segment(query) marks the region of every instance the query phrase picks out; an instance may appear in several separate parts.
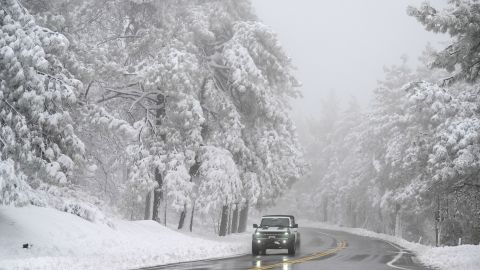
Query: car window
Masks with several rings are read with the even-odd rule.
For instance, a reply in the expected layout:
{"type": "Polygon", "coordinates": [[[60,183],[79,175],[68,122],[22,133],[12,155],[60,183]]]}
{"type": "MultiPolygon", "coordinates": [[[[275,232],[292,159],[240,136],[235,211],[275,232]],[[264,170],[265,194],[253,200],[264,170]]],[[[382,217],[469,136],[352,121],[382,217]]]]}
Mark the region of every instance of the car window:
{"type": "Polygon", "coordinates": [[[290,222],[289,218],[263,218],[261,222],[260,226],[277,227],[286,227],[290,226],[290,222]]]}

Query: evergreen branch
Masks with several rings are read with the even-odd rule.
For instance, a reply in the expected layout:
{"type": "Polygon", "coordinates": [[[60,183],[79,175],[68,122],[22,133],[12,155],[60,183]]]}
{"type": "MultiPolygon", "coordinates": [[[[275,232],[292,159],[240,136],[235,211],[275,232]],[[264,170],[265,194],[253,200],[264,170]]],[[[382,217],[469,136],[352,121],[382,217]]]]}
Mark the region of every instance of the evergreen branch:
{"type": "Polygon", "coordinates": [[[64,81],[63,80],[56,77],[50,74],[39,71],[35,69],[35,72],[38,74],[45,76],[49,78],[60,82],[66,85],[70,85],[64,81]]]}

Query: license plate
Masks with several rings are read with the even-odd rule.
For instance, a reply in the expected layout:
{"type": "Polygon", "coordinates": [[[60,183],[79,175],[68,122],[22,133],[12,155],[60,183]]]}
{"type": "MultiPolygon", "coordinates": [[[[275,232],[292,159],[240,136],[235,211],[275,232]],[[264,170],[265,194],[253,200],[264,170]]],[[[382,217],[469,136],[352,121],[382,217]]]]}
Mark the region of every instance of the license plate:
{"type": "Polygon", "coordinates": [[[275,239],[277,237],[273,236],[269,236],[269,239],[275,239]]]}

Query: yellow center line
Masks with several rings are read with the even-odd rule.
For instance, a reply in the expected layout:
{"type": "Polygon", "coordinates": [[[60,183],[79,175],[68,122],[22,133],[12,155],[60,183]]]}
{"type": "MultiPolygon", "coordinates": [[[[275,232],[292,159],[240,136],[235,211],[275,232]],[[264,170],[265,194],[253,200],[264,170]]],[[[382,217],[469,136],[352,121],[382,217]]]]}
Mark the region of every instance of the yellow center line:
{"type": "Polygon", "coordinates": [[[346,248],[347,247],[347,243],[346,241],[342,241],[337,244],[337,247],[323,252],[317,253],[304,257],[298,259],[286,260],[282,262],[270,265],[255,267],[248,270],[265,270],[274,268],[281,267],[287,264],[296,264],[301,263],[312,260],[328,256],[328,255],[336,253],[346,248]]]}

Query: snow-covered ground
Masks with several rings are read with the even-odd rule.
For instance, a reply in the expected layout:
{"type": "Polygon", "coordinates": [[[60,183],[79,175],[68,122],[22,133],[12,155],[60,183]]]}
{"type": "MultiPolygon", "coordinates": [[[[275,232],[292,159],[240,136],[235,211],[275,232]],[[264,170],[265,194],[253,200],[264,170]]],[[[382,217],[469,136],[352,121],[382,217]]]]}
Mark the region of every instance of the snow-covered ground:
{"type": "Polygon", "coordinates": [[[137,267],[174,263],[184,261],[233,256],[248,253],[250,248],[250,234],[237,234],[226,237],[204,236],[180,232],[172,230],[152,221],[114,221],[114,228],[101,224],[89,222],[74,215],[47,208],[29,206],[21,208],[7,207],[0,207],[0,269],[129,269],[137,267]],[[26,242],[33,245],[28,249],[21,248],[26,242]]]}
{"type": "MultiPolygon", "coordinates": [[[[89,222],[71,214],[58,211],[53,209],[29,206],[21,208],[7,207],[0,207],[0,269],[130,269],[138,267],[173,263],[185,261],[233,256],[248,253],[250,248],[250,233],[240,234],[225,237],[207,236],[180,232],[172,230],[152,221],[114,221],[114,229],[106,225],[89,222]],[[21,246],[26,243],[34,245],[26,250],[21,246]]],[[[432,247],[406,241],[399,238],[362,229],[341,227],[322,223],[302,221],[301,225],[343,231],[359,235],[381,239],[401,246],[416,253],[420,261],[426,265],[444,270],[480,270],[480,246],[465,245],[456,247],[432,247]]]]}
{"type": "Polygon", "coordinates": [[[372,232],[364,229],[343,227],[319,222],[302,221],[302,225],[307,226],[346,232],[358,235],[380,239],[393,243],[416,253],[417,257],[424,265],[443,270],[480,270],[480,246],[472,245],[466,245],[451,247],[433,247],[410,242],[394,236],[372,232]]]}

